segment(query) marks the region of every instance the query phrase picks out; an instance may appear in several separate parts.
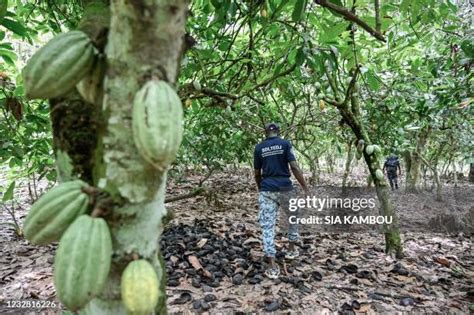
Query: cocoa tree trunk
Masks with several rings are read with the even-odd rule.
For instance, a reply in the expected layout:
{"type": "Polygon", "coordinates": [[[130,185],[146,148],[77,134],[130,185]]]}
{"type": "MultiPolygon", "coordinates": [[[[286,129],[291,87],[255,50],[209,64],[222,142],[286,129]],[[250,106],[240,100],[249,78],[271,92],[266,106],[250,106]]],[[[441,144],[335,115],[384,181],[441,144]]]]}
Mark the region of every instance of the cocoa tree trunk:
{"type": "Polygon", "coordinates": [[[430,163],[427,159],[420,155],[419,160],[423,162],[426,167],[426,169],[431,169],[434,178],[434,182],[436,185],[436,195],[435,199],[438,201],[442,201],[442,182],[441,182],[439,173],[438,168],[438,159],[443,146],[444,145],[442,145],[439,150],[432,163],[430,163]]]}
{"type": "Polygon", "coordinates": [[[407,191],[407,188],[410,176],[411,164],[411,155],[409,151],[404,151],[403,153],[403,157],[405,164],[405,188],[407,191]]]}
{"type": "Polygon", "coordinates": [[[428,138],[431,131],[431,127],[423,127],[420,132],[417,138],[417,143],[416,150],[411,155],[411,159],[410,170],[407,176],[407,191],[414,192],[420,192],[420,180],[421,166],[422,162],[420,156],[424,153],[428,138]]]}
{"type": "Polygon", "coordinates": [[[165,188],[167,171],[157,171],[139,156],[132,137],[131,118],[133,98],[142,85],[150,79],[165,80],[173,86],[177,81],[179,64],[183,50],[184,29],[187,15],[187,0],[142,0],[134,1],[118,0],[109,5],[107,0],[85,0],[84,16],[78,28],[87,34],[106,56],[107,68],[104,104],[98,106],[84,102],[76,91],[62,98],[50,100],[53,131],[53,142],[60,181],[79,178],[107,192],[119,206],[113,209],[111,213],[104,216],[111,231],[114,250],[112,265],[107,284],[101,295],[90,302],[82,312],[89,314],[126,314],[120,295],[120,280],[123,269],[133,258],[140,257],[152,263],[160,280],[160,298],[155,314],[166,314],[165,270],[159,250],[159,239],[162,228],[162,219],[166,213],[164,205],[165,188]]]}
{"type": "Polygon", "coordinates": [[[309,166],[311,174],[310,180],[310,184],[313,185],[319,184],[319,178],[318,161],[317,157],[315,158],[311,157],[310,154],[307,153],[303,150],[299,152],[301,153],[301,154],[305,159],[309,166]]]}
{"type": "Polygon", "coordinates": [[[347,180],[350,173],[351,166],[351,162],[352,162],[354,156],[352,148],[352,144],[353,143],[349,142],[347,148],[348,148],[347,153],[344,171],[342,182],[342,193],[345,194],[347,189],[347,180]]]}
{"type": "MultiPolygon", "coordinates": [[[[385,252],[396,257],[402,257],[402,247],[399,228],[399,221],[392,201],[390,197],[390,192],[385,177],[381,180],[376,177],[376,171],[380,169],[382,158],[377,154],[368,155],[364,150],[363,155],[375,185],[377,196],[380,203],[380,207],[379,211],[382,216],[391,217],[393,221],[391,225],[385,225],[383,229],[385,237],[385,252]]],[[[345,102],[334,104],[339,111],[344,120],[349,126],[358,140],[363,140],[366,146],[371,143],[366,127],[361,122],[361,116],[357,97],[353,94],[350,98],[351,106],[345,102]]],[[[354,83],[354,91],[357,91],[357,85],[354,83]]]]}
{"type": "MultiPolygon", "coordinates": [[[[469,178],[469,182],[474,183],[474,154],[471,158],[470,165],[469,178]]],[[[462,170],[463,170],[462,166],[461,169],[462,170]]]]}
{"type": "Polygon", "coordinates": [[[458,175],[456,159],[454,159],[453,162],[454,180],[453,178],[454,182],[454,187],[457,188],[458,186],[458,175]]]}
{"type": "Polygon", "coordinates": [[[439,174],[437,165],[434,165],[433,170],[433,174],[435,179],[436,185],[436,199],[437,201],[441,201],[443,200],[442,195],[442,186],[439,174]]]}
{"type": "Polygon", "coordinates": [[[183,45],[184,31],[187,13],[187,0],[148,0],[134,1],[118,0],[111,3],[111,19],[106,51],[107,67],[104,104],[102,114],[106,123],[104,130],[99,136],[94,173],[99,187],[111,194],[114,199],[121,201],[122,206],[113,210],[107,221],[111,230],[114,248],[113,262],[107,285],[101,296],[93,300],[88,306],[87,311],[92,314],[122,314],[124,310],[120,295],[120,278],[125,265],[135,256],[146,259],[153,264],[161,281],[160,300],[156,309],[157,314],[166,313],[165,271],[162,258],[159,252],[159,239],[162,229],[162,219],[166,212],[164,205],[166,178],[167,171],[158,171],[154,169],[139,156],[131,135],[131,117],[133,98],[137,91],[150,79],[157,79],[166,81],[172,85],[176,84],[183,45]]]}

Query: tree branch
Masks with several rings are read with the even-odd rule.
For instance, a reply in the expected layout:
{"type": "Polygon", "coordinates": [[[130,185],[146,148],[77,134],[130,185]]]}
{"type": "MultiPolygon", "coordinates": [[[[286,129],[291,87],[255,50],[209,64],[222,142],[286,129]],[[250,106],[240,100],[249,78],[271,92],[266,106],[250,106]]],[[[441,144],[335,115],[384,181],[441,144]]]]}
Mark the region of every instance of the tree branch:
{"type": "Polygon", "coordinates": [[[203,193],[207,191],[206,190],[204,187],[196,187],[192,192],[185,194],[166,198],[164,202],[165,204],[168,203],[177,201],[194,197],[203,193]]]}
{"type": "Polygon", "coordinates": [[[250,92],[258,89],[271,83],[280,77],[282,77],[294,71],[296,67],[296,64],[295,64],[286,70],[277,74],[276,74],[270,78],[258,84],[251,89],[244,94],[246,94],[250,93],[250,92]]]}
{"type": "Polygon", "coordinates": [[[367,23],[362,20],[357,16],[347,9],[332,3],[327,0],[315,0],[315,3],[332,11],[343,16],[344,19],[354,22],[360,26],[370,34],[377,39],[383,42],[386,42],[386,40],[382,34],[378,31],[369,26],[367,23]]]}
{"type": "Polygon", "coordinates": [[[376,32],[380,33],[381,32],[381,28],[380,11],[380,0],[374,0],[375,14],[375,19],[376,27],[375,25],[376,31],[376,32]]]}

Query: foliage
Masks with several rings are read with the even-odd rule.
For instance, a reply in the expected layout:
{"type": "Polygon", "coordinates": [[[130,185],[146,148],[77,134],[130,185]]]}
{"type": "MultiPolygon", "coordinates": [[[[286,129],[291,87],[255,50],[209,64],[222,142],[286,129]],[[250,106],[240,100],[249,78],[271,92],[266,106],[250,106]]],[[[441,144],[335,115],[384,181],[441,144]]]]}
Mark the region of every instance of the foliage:
{"type": "MultiPolygon", "coordinates": [[[[374,142],[380,144],[384,154],[415,150],[418,132],[427,125],[433,129],[433,143],[428,146],[428,155],[437,150],[436,141],[450,142],[450,150],[444,150],[440,159],[468,158],[473,147],[472,138],[473,129],[468,117],[472,112],[472,87],[473,33],[468,17],[468,4],[457,4],[449,0],[439,1],[423,0],[383,1],[377,11],[372,0],[290,1],[268,0],[263,1],[197,0],[191,3],[187,30],[197,44],[187,52],[182,64],[179,95],[185,105],[185,133],[177,163],[178,167],[199,167],[220,168],[228,164],[251,163],[254,144],[263,137],[263,124],[269,121],[280,122],[284,136],[292,141],[304,164],[309,165],[324,155],[343,156],[348,144],[355,139],[331,102],[345,96],[354,69],[358,69],[357,81],[363,122],[374,142]],[[355,19],[337,8],[345,8],[354,13],[355,19]],[[371,34],[363,24],[376,31],[371,34]]],[[[43,36],[75,28],[83,11],[83,1],[55,1],[38,2],[32,1],[11,3],[0,30],[0,55],[6,63],[0,65],[2,88],[0,99],[3,117],[0,121],[1,162],[25,175],[35,172],[54,180],[54,174],[47,103],[24,100],[22,81],[17,77],[26,55],[16,47],[20,40],[33,44],[39,42],[43,36]],[[20,121],[16,121],[18,109],[8,107],[7,100],[12,97],[20,104],[23,114],[20,121]]]]}

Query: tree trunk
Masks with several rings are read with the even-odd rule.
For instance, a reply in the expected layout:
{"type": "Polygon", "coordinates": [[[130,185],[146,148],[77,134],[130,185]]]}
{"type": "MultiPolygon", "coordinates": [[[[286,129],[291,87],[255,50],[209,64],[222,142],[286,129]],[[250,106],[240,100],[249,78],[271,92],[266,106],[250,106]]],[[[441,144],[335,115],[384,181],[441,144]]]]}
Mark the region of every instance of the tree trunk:
{"type": "Polygon", "coordinates": [[[88,314],[127,314],[121,301],[120,282],[122,271],[131,260],[137,257],[146,259],[153,264],[160,280],[160,298],[155,314],[166,314],[165,274],[163,260],[159,252],[159,239],[162,228],[162,217],[166,214],[164,199],[167,171],[157,171],[139,156],[131,135],[131,117],[133,98],[142,85],[152,78],[163,80],[173,85],[177,82],[179,64],[183,50],[184,29],[187,15],[187,1],[181,0],[144,0],[134,1],[116,0],[111,5],[111,18],[109,27],[109,7],[106,0],[85,1],[86,8],[79,28],[91,37],[95,44],[100,46],[100,40],[105,45],[109,29],[106,52],[107,64],[106,96],[101,107],[84,102],[75,91],[63,98],[50,100],[55,153],[60,181],[79,178],[107,192],[117,204],[110,214],[104,215],[112,234],[114,252],[112,265],[107,284],[100,296],[92,300],[82,312],[88,314]]]}
{"type": "Polygon", "coordinates": [[[313,161],[314,165],[314,172],[316,172],[312,174],[312,179],[314,183],[314,184],[319,185],[320,183],[320,176],[321,170],[319,160],[320,159],[316,156],[313,161]]]}
{"type": "Polygon", "coordinates": [[[458,186],[458,179],[457,164],[455,159],[453,162],[454,178],[453,177],[454,183],[454,187],[457,188],[458,186]]]}
{"type": "MultiPolygon", "coordinates": [[[[471,158],[470,165],[469,178],[469,182],[474,183],[474,154],[471,158]]],[[[463,170],[463,168],[460,169],[463,170]]]]}
{"type": "Polygon", "coordinates": [[[428,182],[427,184],[428,178],[428,168],[424,167],[423,168],[423,164],[421,167],[421,171],[423,180],[423,190],[428,190],[428,182]]]}
{"type": "Polygon", "coordinates": [[[350,173],[351,166],[351,162],[354,156],[352,148],[352,144],[350,141],[347,147],[348,147],[347,154],[344,171],[342,182],[342,193],[345,194],[347,190],[347,180],[350,173]]]}
{"type": "Polygon", "coordinates": [[[411,155],[409,151],[405,151],[403,152],[403,156],[405,163],[405,188],[407,189],[410,176],[411,164],[411,155]]]}
{"type": "Polygon", "coordinates": [[[436,200],[438,201],[442,201],[442,186],[439,174],[437,165],[434,165],[433,168],[433,173],[436,184],[436,200]]]}
{"type": "Polygon", "coordinates": [[[305,151],[300,151],[300,152],[307,162],[309,166],[311,174],[310,181],[309,181],[311,185],[315,185],[319,184],[319,171],[318,167],[319,163],[317,157],[311,157],[310,154],[303,152],[305,151]]]}
{"type": "Polygon", "coordinates": [[[332,154],[327,154],[326,157],[326,161],[327,169],[330,175],[334,173],[334,165],[335,159],[332,154]]]}
{"type": "MultiPolygon", "coordinates": [[[[385,225],[383,229],[385,236],[385,252],[390,255],[394,254],[397,257],[402,257],[402,247],[399,228],[398,216],[395,211],[393,203],[390,197],[390,192],[385,178],[379,180],[376,176],[376,171],[381,168],[381,157],[376,154],[368,155],[364,150],[363,155],[375,185],[376,191],[380,204],[380,215],[387,217],[391,217],[393,221],[391,225],[385,225]]],[[[356,96],[350,97],[351,107],[346,103],[336,105],[346,124],[348,124],[359,141],[363,140],[366,146],[371,143],[365,126],[360,122],[361,116],[359,108],[358,100],[356,96]]],[[[357,88],[355,85],[354,89],[356,92],[357,88]]]]}
{"type": "Polygon", "coordinates": [[[407,178],[407,190],[411,192],[420,192],[420,171],[422,162],[420,157],[424,152],[431,129],[430,127],[423,127],[420,132],[417,138],[417,144],[415,152],[411,153],[411,158],[410,171],[407,178]]]}

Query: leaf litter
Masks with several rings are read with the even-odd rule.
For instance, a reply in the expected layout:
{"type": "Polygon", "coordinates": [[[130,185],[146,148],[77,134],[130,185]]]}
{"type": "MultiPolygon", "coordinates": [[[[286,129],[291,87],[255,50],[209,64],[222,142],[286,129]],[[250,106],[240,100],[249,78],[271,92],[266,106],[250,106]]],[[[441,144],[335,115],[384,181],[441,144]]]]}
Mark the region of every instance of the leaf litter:
{"type": "MultiPolygon", "coordinates": [[[[215,314],[232,312],[243,313],[288,312],[329,314],[335,312],[350,314],[407,312],[472,313],[474,302],[474,264],[471,234],[404,233],[403,237],[405,257],[398,261],[384,254],[383,237],[375,233],[356,234],[302,233],[299,245],[300,256],[292,261],[285,261],[284,255],[287,238],[278,228],[276,236],[277,260],[282,272],[279,279],[273,281],[263,276],[265,266],[262,262],[261,233],[256,219],[258,212],[257,195],[250,170],[216,175],[206,182],[208,191],[213,192],[213,197],[198,196],[168,204],[167,208],[175,213],[175,219],[165,228],[161,242],[168,278],[168,313],[206,313],[215,314]]],[[[0,303],[13,299],[56,300],[52,278],[52,265],[56,245],[41,247],[32,246],[25,240],[16,237],[11,230],[4,228],[0,230],[0,303]]],[[[428,203],[418,195],[399,193],[394,195],[400,214],[401,222],[426,220],[426,213],[419,213],[428,209],[434,214],[450,211],[454,204],[472,211],[472,199],[459,200],[459,196],[472,196],[472,186],[459,187],[466,192],[456,192],[456,203],[449,199],[444,203],[428,203]]],[[[171,182],[168,188],[168,196],[175,196],[186,193],[200,182],[201,176],[190,174],[185,182],[171,182]]],[[[23,220],[29,207],[27,198],[23,197],[22,205],[17,212],[18,220],[23,220]]],[[[10,219],[2,212],[0,223],[10,219]]],[[[341,189],[333,186],[335,194],[341,189]]]]}

